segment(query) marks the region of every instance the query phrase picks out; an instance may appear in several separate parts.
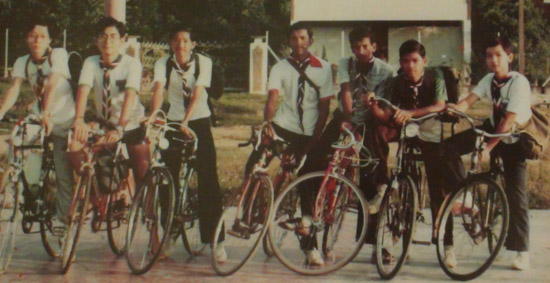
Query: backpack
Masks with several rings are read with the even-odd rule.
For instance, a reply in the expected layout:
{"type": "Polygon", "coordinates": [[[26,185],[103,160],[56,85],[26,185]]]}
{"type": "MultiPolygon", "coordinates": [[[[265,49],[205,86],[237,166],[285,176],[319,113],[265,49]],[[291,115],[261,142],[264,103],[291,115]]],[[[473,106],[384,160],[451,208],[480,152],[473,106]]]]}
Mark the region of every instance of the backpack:
{"type": "MultiPolygon", "coordinates": [[[[223,66],[217,62],[213,61],[212,72],[211,83],[210,87],[207,87],[206,90],[208,94],[208,97],[217,100],[223,95],[225,82],[225,70],[223,66]]],[[[171,71],[175,67],[173,61],[169,59],[166,64],[166,75],[167,79],[165,89],[168,89],[170,83],[171,71]]],[[[196,81],[200,73],[200,62],[199,57],[197,53],[193,53],[194,58],[195,62],[195,71],[193,75],[196,81]]],[[[170,54],[169,58],[173,57],[170,54]]]]}
{"type": "MultiPolygon", "coordinates": [[[[432,67],[425,68],[428,70],[433,70],[436,72],[440,72],[443,76],[445,83],[448,97],[447,102],[452,103],[457,103],[460,95],[460,77],[459,73],[456,68],[448,66],[436,66],[432,67]]],[[[398,75],[402,75],[404,71],[400,68],[397,72],[398,75]]]]}

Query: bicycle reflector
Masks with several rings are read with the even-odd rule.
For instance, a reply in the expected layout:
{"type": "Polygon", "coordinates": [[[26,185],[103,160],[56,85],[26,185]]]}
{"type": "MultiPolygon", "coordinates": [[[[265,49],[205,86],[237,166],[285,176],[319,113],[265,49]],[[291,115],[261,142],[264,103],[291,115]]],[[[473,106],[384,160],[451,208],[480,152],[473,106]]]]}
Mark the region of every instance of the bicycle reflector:
{"type": "Polygon", "coordinates": [[[407,125],[405,129],[405,136],[409,138],[411,138],[417,136],[419,131],[419,125],[415,123],[411,123],[407,125]]]}
{"type": "Polygon", "coordinates": [[[163,150],[165,150],[169,147],[169,143],[168,139],[167,139],[163,137],[163,138],[159,140],[159,148],[163,150]]]}

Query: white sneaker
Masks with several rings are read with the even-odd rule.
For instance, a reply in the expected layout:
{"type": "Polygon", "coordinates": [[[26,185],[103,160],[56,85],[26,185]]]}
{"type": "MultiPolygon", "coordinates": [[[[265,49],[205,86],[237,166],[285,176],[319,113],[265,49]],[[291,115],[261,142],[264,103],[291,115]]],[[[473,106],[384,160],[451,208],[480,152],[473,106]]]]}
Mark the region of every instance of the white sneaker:
{"type": "Polygon", "coordinates": [[[386,185],[388,184],[382,184],[377,187],[377,193],[374,197],[374,198],[367,202],[367,203],[369,214],[375,214],[379,212],[380,206],[386,190],[388,186],[386,185]]]}
{"type": "Polygon", "coordinates": [[[453,268],[457,266],[458,265],[455,254],[453,246],[445,246],[444,249],[444,259],[445,263],[449,268],[453,268]]]}
{"type": "Polygon", "coordinates": [[[217,263],[225,263],[227,260],[227,254],[223,243],[218,243],[214,251],[214,257],[217,263]]]}
{"type": "Polygon", "coordinates": [[[525,252],[517,252],[517,254],[512,264],[512,268],[516,270],[525,270],[529,269],[530,265],[529,252],[527,251],[523,251],[525,252]]]}
{"type": "Polygon", "coordinates": [[[324,265],[324,261],[319,251],[315,248],[315,249],[308,251],[306,251],[306,264],[309,265],[318,266],[322,266],[324,265]]]}

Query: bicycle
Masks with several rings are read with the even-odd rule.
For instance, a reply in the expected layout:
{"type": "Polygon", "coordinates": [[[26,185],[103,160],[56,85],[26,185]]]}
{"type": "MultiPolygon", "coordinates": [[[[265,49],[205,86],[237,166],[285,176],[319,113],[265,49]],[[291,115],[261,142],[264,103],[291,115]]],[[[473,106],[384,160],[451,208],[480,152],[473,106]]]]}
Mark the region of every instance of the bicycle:
{"type": "Polygon", "coordinates": [[[476,127],[472,118],[466,114],[453,110],[448,111],[469,122],[476,135],[475,148],[471,155],[470,170],[467,177],[456,191],[447,196],[439,212],[436,224],[437,248],[438,261],[446,274],[454,280],[471,280],[483,274],[490,266],[496,257],[505,240],[509,223],[509,205],[504,189],[500,184],[503,183],[503,170],[498,158],[491,158],[489,171],[483,172],[480,167],[479,157],[484,147],[484,138],[506,138],[512,136],[513,133],[491,134],[476,127]],[[452,226],[453,245],[460,247],[456,255],[458,265],[452,269],[444,262],[444,237],[447,224],[452,226]]]}
{"type": "Polygon", "coordinates": [[[139,275],[148,271],[155,263],[169,241],[175,241],[180,234],[183,238],[184,244],[187,238],[184,227],[187,223],[196,224],[199,218],[195,216],[197,208],[186,207],[190,177],[194,175],[191,168],[187,167],[193,158],[197,147],[197,139],[179,140],[184,143],[183,153],[184,158],[183,162],[184,174],[180,184],[178,199],[176,200],[173,180],[168,167],[162,161],[161,152],[169,147],[169,142],[164,135],[169,131],[178,131],[180,123],[167,123],[164,112],[159,111],[154,113],[149,121],[146,135],[153,146],[152,161],[143,183],[138,190],[131,210],[127,236],[127,244],[128,248],[127,257],[128,264],[133,273],[139,275]]]}
{"type": "MultiPolygon", "coordinates": [[[[91,224],[93,232],[101,231],[102,222],[106,222],[109,246],[118,257],[126,252],[126,234],[128,222],[128,216],[134,193],[134,187],[132,175],[128,163],[129,159],[126,147],[120,139],[116,144],[112,159],[108,156],[109,160],[108,167],[109,172],[108,176],[97,175],[99,170],[103,173],[102,166],[98,166],[98,160],[106,148],[104,144],[97,144],[98,139],[107,133],[101,129],[91,129],[89,133],[87,145],[84,149],[85,153],[85,160],[78,175],[69,211],[67,230],[65,237],[61,267],[62,274],[67,273],[73,261],[81,231],[89,213],[93,213],[91,224]]],[[[68,136],[68,145],[71,141],[72,129],[68,136]]]]}
{"type": "MultiPolygon", "coordinates": [[[[396,165],[391,171],[389,184],[381,203],[379,212],[375,250],[377,271],[382,279],[388,280],[393,278],[399,271],[408,256],[415,232],[417,222],[425,222],[425,218],[419,209],[420,201],[424,201],[425,194],[422,186],[425,179],[418,163],[419,151],[415,143],[419,130],[419,123],[438,117],[440,113],[431,113],[418,118],[410,118],[405,125],[401,127],[396,156],[396,165]]],[[[382,101],[393,109],[399,109],[383,98],[376,98],[377,101],[382,101]]],[[[430,245],[431,242],[423,242],[417,241],[417,243],[430,245]]]]}
{"type": "Polygon", "coordinates": [[[16,122],[10,136],[10,142],[13,159],[4,173],[8,175],[2,185],[3,196],[0,202],[0,274],[5,271],[10,261],[15,244],[15,236],[17,229],[17,224],[21,221],[23,233],[27,234],[40,233],[42,242],[47,253],[53,258],[57,258],[61,252],[58,243],[60,235],[55,224],[59,224],[56,216],[55,195],[55,176],[53,160],[53,151],[52,144],[45,138],[45,131],[41,124],[40,116],[30,115],[20,120],[6,118],[3,122],[16,122]],[[27,161],[28,156],[31,152],[42,154],[40,173],[40,181],[37,188],[28,183],[24,167],[27,161]],[[39,231],[33,231],[34,222],[39,222],[39,231]]]}
{"type": "Polygon", "coordinates": [[[266,123],[260,126],[251,128],[251,136],[247,142],[237,145],[241,147],[252,145],[256,151],[261,151],[261,156],[248,173],[240,189],[235,191],[218,222],[212,246],[213,253],[220,242],[220,237],[224,235],[224,245],[227,251],[228,257],[226,262],[218,262],[215,256],[212,256],[212,265],[218,274],[224,276],[230,275],[241,269],[253,255],[262,240],[264,251],[269,257],[272,253],[271,245],[266,236],[266,232],[269,222],[274,197],[280,189],[301,167],[305,160],[297,161],[293,152],[287,148],[289,143],[276,135],[270,139],[262,133],[266,123]],[[274,178],[273,184],[266,170],[274,156],[281,159],[279,169],[274,178]]]}
{"type": "Polygon", "coordinates": [[[362,193],[357,186],[358,168],[370,166],[373,171],[378,162],[370,157],[367,149],[363,147],[362,140],[355,137],[358,128],[353,132],[345,128],[339,140],[332,144],[334,152],[326,170],[306,174],[296,179],[281,191],[275,202],[268,232],[271,244],[278,259],[288,268],[298,273],[306,275],[322,275],[339,269],[353,259],[362,247],[366,235],[368,214],[366,202],[362,193]],[[319,266],[308,263],[299,247],[303,250],[317,247],[317,233],[321,233],[322,244],[322,250],[325,260],[325,265],[319,266]],[[300,194],[299,190],[307,189],[313,195],[300,194]],[[357,221],[360,210],[364,216],[361,223],[357,221]],[[281,237],[290,232],[294,232],[295,237],[281,237]],[[356,226],[362,224],[361,232],[356,231],[356,226]],[[291,229],[291,224],[295,224],[295,229],[291,229]],[[306,209],[311,211],[301,211],[306,209]]]}

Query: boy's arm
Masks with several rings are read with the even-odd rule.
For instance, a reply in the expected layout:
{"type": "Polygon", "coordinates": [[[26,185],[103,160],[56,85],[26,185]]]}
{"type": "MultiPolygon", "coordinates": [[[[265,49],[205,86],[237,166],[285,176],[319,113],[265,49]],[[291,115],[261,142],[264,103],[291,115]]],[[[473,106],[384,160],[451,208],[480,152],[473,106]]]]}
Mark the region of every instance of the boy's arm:
{"type": "Polygon", "coordinates": [[[153,96],[151,102],[151,114],[161,108],[163,100],[164,91],[164,87],[162,83],[160,82],[155,82],[154,85],[153,96]]]}
{"type": "Polygon", "coordinates": [[[344,122],[351,122],[351,115],[353,107],[353,101],[351,91],[351,87],[349,82],[348,82],[340,84],[341,90],[341,100],[343,111],[343,116],[344,122]]]}
{"type": "Polygon", "coordinates": [[[19,77],[15,77],[12,83],[9,88],[8,88],[4,94],[4,98],[3,99],[2,104],[0,107],[0,119],[4,118],[5,115],[8,110],[12,108],[20,94],[20,89],[23,82],[23,78],[19,77]]]}

